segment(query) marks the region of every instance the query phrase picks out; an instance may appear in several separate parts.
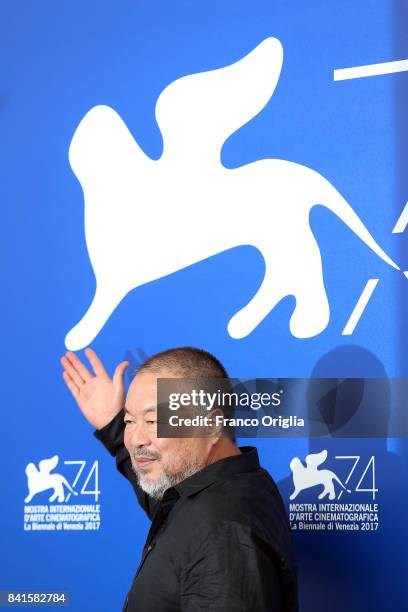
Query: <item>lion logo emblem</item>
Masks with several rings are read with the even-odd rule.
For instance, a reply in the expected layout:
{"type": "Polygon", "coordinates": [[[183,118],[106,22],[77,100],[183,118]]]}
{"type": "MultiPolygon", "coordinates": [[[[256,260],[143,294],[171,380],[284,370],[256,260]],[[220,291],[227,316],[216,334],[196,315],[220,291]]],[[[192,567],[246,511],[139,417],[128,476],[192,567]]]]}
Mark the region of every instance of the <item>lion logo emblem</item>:
{"type": "Polygon", "coordinates": [[[290,465],[293,475],[294,490],[289,499],[294,500],[302,491],[321,484],[324,488],[318,496],[319,500],[327,496],[333,501],[336,497],[334,482],[337,482],[343,490],[349,493],[351,492],[341,481],[333,471],[326,469],[318,469],[320,465],[326,461],[328,455],[327,450],[323,450],[322,452],[308,455],[305,460],[306,464],[305,467],[298,457],[293,458],[290,465]]]}
{"type": "Polygon", "coordinates": [[[57,465],[60,458],[56,455],[50,458],[40,461],[38,465],[39,469],[32,462],[27,465],[25,471],[27,478],[27,482],[29,493],[25,499],[25,503],[29,503],[36,494],[52,488],[53,492],[49,498],[49,502],[57,501],[62,503],[65,499],[64,490],[64,485],[72,494],[77,495],[68,482],[61,474],[51,472],[57,465]]]}
{"type": "Polygon", "coordinates": [[[251,244],[262,253],[265,263],[265,274],[262,284],[247,304],[231,315],[228,325],[229,336],[237,339],[247,337],[285,296],[294,295],[296,304],[289,326],[293,337],[309,338],[321,333],[328,326],[330,311],[324,283],[320,250],[309,224],[310,210],[319,204],[331,211],[385,263],[399,270],[398,266],[381,248],[357,214],[336,188],[320,173],[306,166],[284,159],[263,159],[230,170],[221,163],[221,150],[225,141],[260,112],[270,100],[278,84],[283,61],[283,47],[278,39],[269,37],[239,61],[229,66],[183,77],[169,84],[161,93],[156,104],[156,119],[163,138],[163,152],[159,159],[153,160],[144,153],[115,109],[102,105],[91,108],[79,123],[70,144],[69,162],[84,192],[86,244],[96,280],[96,292],[87,312],[66,336],[66,347],[77,351],[92,342],[123,298],[133,289],[238,246],[251,244]]]}

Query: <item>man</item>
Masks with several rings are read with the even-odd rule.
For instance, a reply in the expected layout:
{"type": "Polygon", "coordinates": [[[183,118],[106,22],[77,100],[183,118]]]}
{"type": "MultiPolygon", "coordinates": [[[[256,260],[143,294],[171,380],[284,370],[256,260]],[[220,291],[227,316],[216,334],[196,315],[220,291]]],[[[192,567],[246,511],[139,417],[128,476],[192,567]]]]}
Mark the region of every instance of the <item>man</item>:
{"type": "Polygon", "coordinates": [[[270,475],[260,467],[256,449],[252,447],[238,448],[233,437],[217,430],[204,437],[180,438],[157,438],[157,378],[227,378],[227,373],[219,361],[207,351],[188,347],[168,350],[151,357],[140,366],[129,388],[125,403],[124,375],[128,362],[119,363],[111,380],[95,352],[88,348],[85,353],[95,371],[93,375],[75,354],[68,351],[61,361],[64,369],[63,377],[84,415],[96,429],[94,434],[116,458],[117,468],[133,485],[139,502],[152,521],[140,564],[124,605],[126,612],[246,612],[297,612],[297,592],[296,569],[289,525],[280,495],[270,475]]]}

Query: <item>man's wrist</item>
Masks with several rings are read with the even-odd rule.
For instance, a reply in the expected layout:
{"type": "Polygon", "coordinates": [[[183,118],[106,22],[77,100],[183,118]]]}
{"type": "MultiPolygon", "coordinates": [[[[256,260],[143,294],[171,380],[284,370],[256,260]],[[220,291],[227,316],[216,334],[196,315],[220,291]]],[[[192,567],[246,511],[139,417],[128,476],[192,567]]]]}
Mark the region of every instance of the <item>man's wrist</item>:
{"type": "Polygon", "coordinates": [[[122,408],[119,413],[108,423],[100,429],[96,429],[92,434],[103,443],[112,456],[116,455],[117,451],[123,444],[123,437],[125,425],[124,422],[124,411],[122,408]]]}

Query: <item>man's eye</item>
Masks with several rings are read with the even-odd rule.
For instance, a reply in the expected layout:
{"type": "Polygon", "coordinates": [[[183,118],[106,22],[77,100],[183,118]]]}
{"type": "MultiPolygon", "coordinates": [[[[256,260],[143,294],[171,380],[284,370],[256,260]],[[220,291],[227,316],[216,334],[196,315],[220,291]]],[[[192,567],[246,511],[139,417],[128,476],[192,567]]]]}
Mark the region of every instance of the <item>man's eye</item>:
{"type": "Polygon", "coordinates": [[[149,420],[145,422],[150,425],[150,424],[154,424],[157,422],[154,420],[149,420]]]}

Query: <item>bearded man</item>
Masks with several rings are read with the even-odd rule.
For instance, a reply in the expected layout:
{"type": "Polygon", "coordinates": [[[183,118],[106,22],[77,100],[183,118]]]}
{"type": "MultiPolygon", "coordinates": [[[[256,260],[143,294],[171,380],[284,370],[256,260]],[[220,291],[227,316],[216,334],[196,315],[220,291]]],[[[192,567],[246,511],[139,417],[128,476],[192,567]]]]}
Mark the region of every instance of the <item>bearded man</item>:
{"type": "Polygon", "coordinates": [[[186,438],[161,438],[157,436],[157,379],[197,379],[228,378],[227,372],[218,359],[206,351],[190,347],[166,350],[146,360],[138,369],[125,398],[124,374],[129,362],[118,364],[112,380],[94,351],[88,348],[85,353],[93,368],[93,374],[73,352],[67,352],[62,358],[63,378],[86,418],[96,430],[94,434],[115,458],[118,469],[132,484],[140,504],[152,521],[138,570],[124,603],[123,612],[292,612],[298,611],[297,594],[297,573],[290,529],[280,494],[271,476],[260,466],[256,447],[237,447],[233,432],[216,428],[209,435],[186,438]]]}

